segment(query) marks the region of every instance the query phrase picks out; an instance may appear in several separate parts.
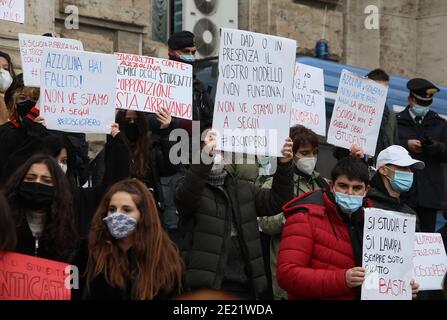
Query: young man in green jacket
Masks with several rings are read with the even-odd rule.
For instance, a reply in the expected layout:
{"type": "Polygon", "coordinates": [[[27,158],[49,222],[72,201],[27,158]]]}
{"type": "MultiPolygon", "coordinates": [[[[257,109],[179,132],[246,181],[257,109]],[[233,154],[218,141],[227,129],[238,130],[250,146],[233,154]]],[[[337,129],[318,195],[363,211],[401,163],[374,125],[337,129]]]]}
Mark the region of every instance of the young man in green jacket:
{"type": "MultiPolygon", "coordinates": [[[[294,196],[297,197],[314,190],[326,188],[328,185],[325,179],[321,177],[319,173],[315,171],[315,167],[317,160],[319,141],[318,136],[311,130],[300,125],[296,125],[290,129],[290,136],[293,142],[294,166],[294,196]]],[[[277,258],[282,231],[285,224],[285,218],[282,212],[273,216],[259,218],[259,225],[263,232],[271,236],[270,245],[270,265],[272,276],[272,283],[274,298],[277,300],[287,300],[287,293],[279,287],[276,278],[277,258]]],[[[272,177],[264,183],[263,188],[271,189],[273,180],[272,177]]]]}

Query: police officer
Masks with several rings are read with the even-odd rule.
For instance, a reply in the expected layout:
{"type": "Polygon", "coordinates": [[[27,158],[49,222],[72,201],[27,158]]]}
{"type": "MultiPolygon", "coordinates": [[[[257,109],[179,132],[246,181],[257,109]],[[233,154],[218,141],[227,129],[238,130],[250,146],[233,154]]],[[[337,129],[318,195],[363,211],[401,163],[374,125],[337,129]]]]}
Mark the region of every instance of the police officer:
{"type": "Polygon", "coordinates": [[[417,213],[420,219],[421,227],[422,232],[434,232],[435,230],[437,211],[442,208],[445,197],[445,191],[441,163],[447,163],[447,129],[446,122],[436,113],[430,110],[433,100],[433,96],[441,90],[427,80],[418,78],[410,80],[407,85],[410,92],[408,99],[409,105],[406,109],[397,115],[398,129],[400,144],[410,152],[411,157],[424,162],[426,166],[424,170],[419,170],[415,172],[415,183],[411,191],[405,197],[407,202],[417,213]]]}

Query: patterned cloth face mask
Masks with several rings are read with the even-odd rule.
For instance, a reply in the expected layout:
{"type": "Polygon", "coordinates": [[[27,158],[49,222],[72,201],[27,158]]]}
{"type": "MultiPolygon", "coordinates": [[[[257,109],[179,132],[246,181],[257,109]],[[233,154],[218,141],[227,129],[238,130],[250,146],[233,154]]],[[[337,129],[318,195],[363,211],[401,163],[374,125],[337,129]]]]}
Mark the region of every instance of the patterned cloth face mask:
{"type": "Polygon", "coordinates": [[[120,239],[125,238],[132,234],[136,228],[137,223],[136,219],[130,217],[124,213],[116,212],[104,218],[103,220],[106,224],[111,235],[116,239],[120,239]]]}

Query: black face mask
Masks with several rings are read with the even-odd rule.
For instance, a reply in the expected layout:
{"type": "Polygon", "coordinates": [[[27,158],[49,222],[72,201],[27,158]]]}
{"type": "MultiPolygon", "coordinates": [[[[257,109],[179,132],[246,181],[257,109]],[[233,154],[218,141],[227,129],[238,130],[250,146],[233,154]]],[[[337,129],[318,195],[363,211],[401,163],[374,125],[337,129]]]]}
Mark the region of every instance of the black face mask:
{"type": "Polygon", "coordinates": [[[139,131],[138,127],[136,123],[126,123],[124,129],[125,134],[129,141],[134,142],[138,139],[139,135],[139,131]]]}
{"type": "Polygon", "coordinates": [[[36,210],[49,209],[53,201],[54,197],[54,187],[45,185],[40,183],[30,182],[23,182],[20,187],[18,193],[21,203],[27,208],[32,210],[36,210]]]}
{"type": "Polygon", "coordinates": [[[17,111],[20,117],[23,118],[27,115],[36,104],[36,101],[32,100],[27,100],[17,104],[17,111]]]}

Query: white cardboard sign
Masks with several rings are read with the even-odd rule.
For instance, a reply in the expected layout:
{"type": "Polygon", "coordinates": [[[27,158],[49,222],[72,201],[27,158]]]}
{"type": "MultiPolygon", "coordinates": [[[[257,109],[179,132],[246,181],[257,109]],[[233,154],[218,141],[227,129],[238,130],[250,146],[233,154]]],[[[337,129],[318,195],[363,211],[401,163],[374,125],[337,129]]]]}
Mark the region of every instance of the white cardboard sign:
{"type": "Polygon", "coordinates": [[[426,290],[442,290],[443,281],[447,271],[447,260],[445,248],[441,234],[435,233],[416,233],[416,238],[413,258],[414,264],[414,274],[416,282],[420,285],[419,290],[423,291],[426,290]]]}
{"type": "Polygon", "coordinates": [[[362,265],[366,270],[365,280],[362,286],[361,295],[361,300],[412,300],[412,294],[411,281],[413,277],[413,253],[415,233],[416,217],[412,215],[396,212],[387,211],[379,209],[367,208],[365,214],[362,265]]]}
{"type": "Polygon", "coordinates": [[[218,134],[217,149],[230,152],[275,156],[281,156],[280,150],[289,134],[290,116],[292,101],[292,91],[296,50],[296,41],[289,39],[239,30],[222,28],[221,33],[221,39],[219,51],[219,74],[214,109],[213,128],[218,134]]]}
{"type": "Polygon", "coordinates": [[[293,89],[293,101],[291,113],[291,121],[290,125],[293,126],[297,124],[302,125],[307,128],[322,136],[326,136],[326,114],[325,97],[324,74],[322,69],[299,63],[296,63],[294,75],[295,75],[293,89]]]}
{"type": "Polygon", "coordinates": [[[159,58],[131,54],[117,53],[118,60],[117,93],[117,108],[122,109],[155,113],[164,108],[168,109],[173,117],[182,118],[192,120],[192,115],[193,69],[191,65],[175,61],[159,58]]]}
{"type": "Polygon", "coordinates": [[[42,83],[40,101],[40,112],[46,123],[47,128],[57,130],[69,132],[94,133],[110,133],[112,125],[115,121],[117,59],[115,55],[95,53],[91,52],[45,49],[42,58],[42,70],[41,79],[42,83]]]}
{"type": "Polygon", "coordinates": [[[40,87],[41,59],[44,49],[49,48],[49,49],[72,50],[83,51],[83,46],[81,42],[77,40],[48,37],[19,33],[19,41],[22,67],[25,85],[31,87],[40,87]]]}
{"type": "Polygon", "coordinates": [[[374,155],[387,96],[388,88],[372,80],[359,76],[344,69],[341,75],[331,121],[328,132],[328,143],[344,148],[348,149],[355,144],[363,149],[366,155],[374,155]]]}

